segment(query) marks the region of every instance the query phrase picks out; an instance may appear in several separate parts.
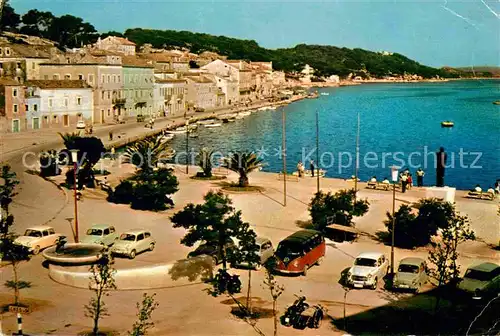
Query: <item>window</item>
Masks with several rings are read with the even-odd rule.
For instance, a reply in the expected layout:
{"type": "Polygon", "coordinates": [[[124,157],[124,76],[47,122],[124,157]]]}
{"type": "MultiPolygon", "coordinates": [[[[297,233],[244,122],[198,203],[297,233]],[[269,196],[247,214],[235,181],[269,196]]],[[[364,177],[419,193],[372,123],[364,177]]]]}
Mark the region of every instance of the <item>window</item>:
{"type": "Polygon", "coordinates": [[[110,232],[109,228],[105,228],[107,229],[104,229],[104,235],[109,235],[110,233],[110,232]]]}
{"type": "Polygon", "coordinates": [[[109,117],[111,113],[110,109],[108,109],[107,112],[108,117],[109,117]]]}
{"type": "Polygon", "coordinates": [[[92,74],[88,74],[88,79],[89,83],[93,83],[94,79],[94,75],[92,74]]]}
{"type": "Polygon", "coordinates": [[[101,94],[101,99],[104,100],[105,98],[105,91],[102,91],[101,94]]]}
{"type": "Polygon", "coordinates": [[[17,82],[21,83],[21,77],[17,76],[19,77],[16,77],[17,82]]]}
{"type": "Polygon", "coordinates": [[[55,234],[55,230],[53,228],[49,228],[51,229],[48,229],[48,232],[50,235],[55,234]]]}
{"type": "Polygon", "coordinates": [[[66,74],[64,78],[66,80],[71,80],[71,75],[70,74],[66,74]]]}
{"type": "Polygon", "coordinates": [[[54,80],[59,80],[60,79],[59,74],[54,74],[53,77],[54,80]]]}
{"type": "Polygon", "coordinates": [[[53,99],[51,98],[48,99],[48,105],[50,109],[53,105],[53,99]]]}
{"type": "Polygon", "coordinates": [[[119,74],[117,77],[118,83],[122,82],[121,81],[121,77],[119,74]]]}
{"type": "Polygon", "coordinates": [[[83,74],[79,74],[78,77],[79,80],[84,80],[84,78],[83,74]]]}
{"type": "Polygon", "coordinates": [[[147,238],[148,238],[152,235],[148,232],[145,232],[144,234],[146,239],[147,238]]]}
{"type": "Polygon", "coordinates": [[[28,112],[29,110],[29,106],[27,103],[25,106],[25,111],[28,112]]]}
{"type": "Polygon", "coordinates": [[[65,97],[64,100],[64,106],[67,107],[68,107],[69,103],[69,98],[65,97]]]}
{"type": "Polygon", "coordinates": [[[44,237],[49,235],[49,234],[48,230],[44,230],[43,233],[43,235],[44,237]]]}
{"type": "Polygon", "coordinates": [[[16,64],[16,68],[19,69],[21,69],[21,62],[17,62],[16,64]]]}
{"type": "Polygon", "coordinates": [[[106,82],[106,83],[110,83],[110,75],[107,75],[106,82]]]}
{"type": "Polygon", "coordinates": [[[116,75],[114,75],[112,77],[113,79],[113,83],[116,83],[116,75]]]}
{"type": "Polygon", "coordinates": [[[17,97],[17,91],[18,93],[17,89],[13,89],[12,93],[13,91],[13,97],[17,97]]]}
{"type": "Polygon", "coordinates": [[[5,48],[5,53],[8,57],[11,53],[10,50],[10,48],[5,48]]]}
{"type": "Polygon", "coordinates": [[[105,79],[105,75],[102,75],[101,78],[101,83],[104,83],[105,79]]]}
{"type": "Polygon", "coordinates": [[[111,99],[111,91],[108,91],[107,94],[107,98],[110,99],[111,99]]]}
{"type": "Polygon", "coordinates": [[[53,117],[54,123],[58,123],[58,119],[57,115],[54,115],[53,117]]]}
{"type": "Polygon", "coordinates": [[[82,98],[81,97],[77,97],[76,102],[77,100],[77,105],[81,105],[82,103],[82,98]]]}
{"type": "Polygon", "coordinates": [[[39,105],[35,104],[33,106],[33,111],[36,112],[37,112],[38,108],[38,106],[39,105]]]}
{"type": "Polygon", "coordinates": [[[110,229],[109,227],[110,233],[114,233],[115,232],[115,228],[114,227],[110,227],[110,229]]]}
{"type": "Polygon", "coordinates": [[[13,104],[13,112],[16,113],[18,112],[18,105],[17,104],[13,104]]]}
{"type": "Polygon", "coordinates": [[[144,239],[144,233],[143,235],[142,233],[137,236],[137,241],[140,241],[144,239]]]}

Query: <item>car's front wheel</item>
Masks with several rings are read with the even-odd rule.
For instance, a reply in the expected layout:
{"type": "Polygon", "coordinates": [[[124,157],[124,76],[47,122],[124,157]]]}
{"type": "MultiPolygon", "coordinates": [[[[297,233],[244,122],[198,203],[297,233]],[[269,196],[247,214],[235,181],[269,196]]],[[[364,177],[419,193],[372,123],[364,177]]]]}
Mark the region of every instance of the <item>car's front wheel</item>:
{"type": "Polygon", "coordinates": [[[130,259],[134,259],[136,255],[136,251],[134,250],[132,250],[129,255],[130,259]]]}
{"type": "Polygon", "coordinates": [[[149,247],[149,250],[152,251],[154,250],[155,246],[154,242],[153,244],[152,242],[149,247]]]}
{"type": "Polygon", "coordinates": [[[40,251],[40,245],[39,247],[38,245],[34,247],[32,251],[33,255],[37,255],[40,251]]]}

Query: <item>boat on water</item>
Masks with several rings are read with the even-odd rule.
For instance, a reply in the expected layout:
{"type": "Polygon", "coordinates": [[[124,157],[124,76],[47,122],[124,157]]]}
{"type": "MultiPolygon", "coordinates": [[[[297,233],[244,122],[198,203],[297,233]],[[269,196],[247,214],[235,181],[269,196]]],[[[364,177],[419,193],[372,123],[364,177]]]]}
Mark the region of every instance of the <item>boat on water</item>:
{"type": "Polygon", "coordinates": [[[321,95],[325,96],[329,96],[329,93],[327,92],[322,92],[321,95]]]}
{"type": "Polygon", "coordinates": [[[168,133],[173,134],[183,134],[187,132],[187,129],[184,127],[180,127],[173,130],[168,131],[168,133]]]}
{"type": "Polygon", "coordinates": [[[204,125],[213,123],[217,121],[216,119],[207,119],[203,120],[197,121],[197,125],[198,124],[204,125]]]}
{"type": "Polygon", "coordinates": [[[259,110],[257,111],[264,111],[269,109],[269,107],[262,107],[257,109],[259,110]]]}
{"type": "Polygon", "coordinates": [[[220,123],[213,123],[211,124],[205,124],[204,126],[208,128],[220,127],[222,124],[220,123]]]}
{"type": "Polygon", "coordinates": [[[251,115],[251,112],[249,111],[243,111],[245,112],[240,112],[239,111],[238,116],[244,116],[242,117],[249,116],[251,115]]]}
{"type": "Polygon", "coordinates": [[[197,138],[200,136],[196,133],[190,133],[189,136],[191,138],[197,138]]]}
{"type": "MultiPolygon", "coordinates": [[[[319,170],[315,170],[319,173],[319,176],[323,178],[325,176],[326,172],[326,170],[321,169],[317,169],[319,170]]],[[[305,170],[303,176],[306,177],[312,177],[311,170],[305,170]]],[[[299,175],[298,171],[296,171],[291,174],[294,176],[299,176],[299,175]]],[[[316,178],[316,175],[315,176],[316,178]]]]}
{"type": "Polygon", "coordinates": [[[270,110],[275,110],[278,108],[275,106],[271,106],[267,108],[270,110]]]}
{"type": "Polygon", "coordinates": [[[493,104],[498,105],[500,105],[500,100],[496,101],[494,101],[493,104]]]}
{"type": "Polygon", "coordinates": [[[169,141],[173,139],[175,135],[172,133],[166,133],[166,134],[159,137],[159,141],[162,143],[168,142],[169,141]]]}
{"type": "Polygon", "coordinates": [[[442,121],[441,124],[442,127],[452,127],[454,126],[454,122],[450,121],[442,121]]]}

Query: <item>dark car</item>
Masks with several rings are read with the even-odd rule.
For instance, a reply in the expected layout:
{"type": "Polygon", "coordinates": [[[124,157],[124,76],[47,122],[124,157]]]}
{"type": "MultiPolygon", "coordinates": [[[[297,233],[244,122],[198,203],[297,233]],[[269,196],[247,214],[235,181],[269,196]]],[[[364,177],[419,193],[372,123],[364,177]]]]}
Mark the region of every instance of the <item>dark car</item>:
{"type": "MultiPolygon", "coordinates": [[[[199,246],[193,251],[188,254],[188,258],[193,257],[204,255],[208,255],[212,257],[214,260],[215,264],[218,264],[222,262],[222,256],[219,251],[219,247],[216,245],[206,243],[199,246]]],[[[227,255],[227,251],[236,247],[234,243],[230,242],[229,242],[225,244],[226,255],[227,255]]]]}

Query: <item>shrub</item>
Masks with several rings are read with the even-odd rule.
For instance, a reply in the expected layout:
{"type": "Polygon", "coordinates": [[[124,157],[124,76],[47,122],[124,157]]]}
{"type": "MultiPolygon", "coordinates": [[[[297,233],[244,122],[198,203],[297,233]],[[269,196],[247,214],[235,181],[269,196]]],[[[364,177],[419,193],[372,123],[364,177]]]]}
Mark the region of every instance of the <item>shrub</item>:
{"type": "Polygon", "coordinates": [[[120,182],[120,183],[114,190],[114,191],[110,193],[108,197],[108,201],[119,204],[129,204],[132,202],[134,194],[134,184],[129,180],[124,180],[120,182]]]}

